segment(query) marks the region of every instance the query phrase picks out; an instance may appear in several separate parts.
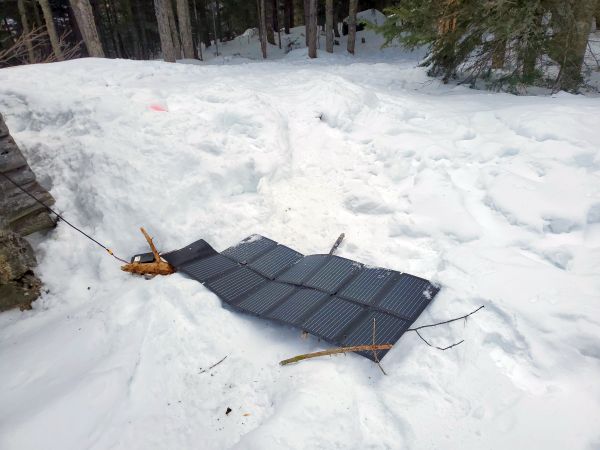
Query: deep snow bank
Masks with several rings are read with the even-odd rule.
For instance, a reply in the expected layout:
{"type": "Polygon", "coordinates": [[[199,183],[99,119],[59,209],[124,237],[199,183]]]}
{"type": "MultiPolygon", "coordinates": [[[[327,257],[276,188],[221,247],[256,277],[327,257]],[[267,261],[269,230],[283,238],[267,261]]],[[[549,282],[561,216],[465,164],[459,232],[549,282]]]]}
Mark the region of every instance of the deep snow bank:
{"type": "Polygon", "coordinates": [[[324,347],[315,338],[301,339],[297,331],[231,312],[199,284],[178,274],[147,281],[122,273],[113,260],[61,225],[40,245],[40,274],[49,290],[31,312],[0,314],[0,448],[417,448],[592,448],[600,444],[600,277],[600,157],[596,138],[600,101],[567,95],[541,98],[502,95],[438,86],[411,63],[359,62],[340,56],[309,62],[295,55],[281,62],[218,67],[93,59],[0,70],[0,107],[18,142],[65,214],[125,256],[145,249],[137,226],[146,225],[162,249],[174,249],[202,236],[220,249],[255,231],[307,253],[325,251],[342,230],[348,238],[339,255],[436,279],[445,287],[418,323],[460,315],[483,303],[487,308],[467,323],[429,330],[426,336],[439,345],[465,338],[465,343],[449,352],[433,351],[411,334],[404,336],[383,362],[389,377],[368,361],[355,355],[312,361],[281,369],[276,363],[282,358],[324,347]],[[227,354],[228,358],[211,373],[199,373],[227,354]]]}

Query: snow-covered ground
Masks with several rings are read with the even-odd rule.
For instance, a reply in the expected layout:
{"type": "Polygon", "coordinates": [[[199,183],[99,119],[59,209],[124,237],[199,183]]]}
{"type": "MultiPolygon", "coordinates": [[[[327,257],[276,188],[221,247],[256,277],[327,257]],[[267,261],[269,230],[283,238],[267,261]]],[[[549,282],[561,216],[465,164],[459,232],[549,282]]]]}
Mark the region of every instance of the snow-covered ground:
{"type": "Polygon", "coordinates": [[[354,355],[317,359],[284,368],[277,364],[283,358],[328,347],[314,337],[302,338],[299,331],[233,312],[198,283],[179,274],[147,281],[121,272],[115,261],[63,224],[36,243],[40,275],[49,291],[27,312],[12,311],[0,314],[0,449],[163,449],[400,448],[423,449],[592,449],[600,447],[600,158],[598,143],[600,100],[565,94],[543,97],[519,97],[441,85],[415,66],[416,59],[394,50],[364,52],[359,42],[355,58],[338,53],[311,61],[299,49],[277,61],[219,66],[90,59],[0,70],[0,110],[37,174],[57,200],[57,208],[124,257],[146,249],[138,226],[146,226],[163,251],[177,248],[203,237],[220,250],[252,233],[260,233],[306,253],[327,251],[340,232],[347,234],[339,255],[437,280],[444,288],[418,320],[418,325],[461,315],[483,304],[486,308],[468,321],[427,330],[426,337],[439,346],[465,338],[465,343],[445,353],[428,347],[412,333],[405,335],[383,360],[388,377],[367,359],[354,355]],[[227,355],[227,359],[208,373],[202,371],[227,355]]]}

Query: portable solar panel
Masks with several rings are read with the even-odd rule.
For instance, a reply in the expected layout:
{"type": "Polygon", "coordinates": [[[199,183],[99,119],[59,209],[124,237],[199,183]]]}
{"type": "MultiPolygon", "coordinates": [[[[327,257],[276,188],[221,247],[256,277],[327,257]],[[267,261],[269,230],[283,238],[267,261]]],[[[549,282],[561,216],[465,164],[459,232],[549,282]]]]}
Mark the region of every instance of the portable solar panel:
{"type": "MultiPolygon", "coordinates": [[[[439,287],[422,278],[388,269],[367,267],[355,261],[331,255],[303,255],[296,251],[260,235],[252,235],[237,244],[219,253],[203,240],[162,256],[178,270],[201,282],[225,302],[244,312],[299,328],[338,346],[353,346],[374,344],[394,344],[439,292],[439,287]]],[[[358,353],[372,360],[380,360],[387,354],[387,350],[375,352],[369,351],[358,353]]]]}

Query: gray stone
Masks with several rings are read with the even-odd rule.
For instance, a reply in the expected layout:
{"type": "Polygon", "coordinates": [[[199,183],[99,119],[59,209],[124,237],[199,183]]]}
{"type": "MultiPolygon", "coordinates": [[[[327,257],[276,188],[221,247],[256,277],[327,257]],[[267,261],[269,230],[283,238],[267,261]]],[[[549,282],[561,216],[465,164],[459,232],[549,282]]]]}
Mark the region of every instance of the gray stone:
{"type": "Polygon", "coordinates": [[[11,171],[27,165],[26,161],[14,140],[10,135],[0,138],[0,167],[3,172],[11,171]]]}
{"type": "MultiPolygon", "coordinates": [[[[54,227],[55,222],[48,212],[46,208],[14,185],[4,177],[0,176],[0,226],[25,235],[54,227]]],[[[54,205],[54,199],[43,187],[38,184],[34,175],[17,145],[9,133],[5,123],[0,114],[0,172],[6,175],[19,186],[48,206],[54,205]]]]}
{"type": "Polygon", "coordinates": [[[39,297],[41,288],[41,281],[33,274],[32,269],[36,264],[36,260],[33,250],[27,241],[16,233],[8,230],[0,230],[0,311],[16,307],[23,309],[31,309],[31,303],[39,297]]]}
{"type": "Polygon", "coordinates": [[[8,128],[3,119],[2,115],[0,113],[0,137],[8,136],[9,132],[8,128]]]}

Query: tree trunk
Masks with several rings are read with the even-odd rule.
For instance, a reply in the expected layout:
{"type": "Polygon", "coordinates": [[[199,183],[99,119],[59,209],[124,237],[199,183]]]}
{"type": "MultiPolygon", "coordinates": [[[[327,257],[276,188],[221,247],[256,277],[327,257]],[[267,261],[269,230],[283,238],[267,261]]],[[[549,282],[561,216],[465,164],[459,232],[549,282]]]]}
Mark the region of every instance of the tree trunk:
{"type": "Polygon", "coordinates": [[[309,16],[310,4],[310,0],[303,0],[303,11],[305,30],[305,43],[308,48],[309,45],[309,16]]]}
{"type": "Polygon", "coordinates": [[[273,15],[272,0],[265,0],[265,8],[264,12],[265,16],[266,34],[267,40],[269,44],[275,45],[274,33],[273,30],[273,15]]]}
{"type": "Polygon", "coordinates": [[[326,51],[329,53],[333,53],[333,0],[326,0],[326,31],[325,29],[326,37],[326,51]]]}
{"type": "MultiPolygon", "coordinates": [[[[106,22],[108,26],[108,30],[112,41],[112,46],[114,50],[114,54],[119,58],[123,57],[119,43],[119,39],[118,32],[115,21],[113,18],[112,10],[113,10],[112,6],[108,0],[105,0],[102,2],[104,11],[106,18],[106,22]]],[[[83,36],[83,30],[82,33],[83,36]]]]}
{"type": "Polygon", "coordinates": [[[25,43],[27,50],[29,64],[35,63],[35,57],[31,37],[29,34],[31,30],[30,29],[27,17],[27,12],[25,8],[24,0],[18,0],[17,3],[18,8],[21,19],[21,24],[22,32],[25,43]]]}
{"type": "Polygon", "coordinates": [[[222,30],[221,13],[221,9],[220,5],[219,0],[215,0],[215,4],[217,23],[217,29],[216,31],[219,42],[222,42],[223,34],[222,30]]]}
{"type": "Polygon", "coordinates": [[[146,29],[146,21],[144,11],[141,5],[141,0],[135,0],[135,13],[134,17],[136,22],[139,27],[141,44],[141,59],[145,59],[151,56],[149,46],[147,34],[146,29]]]}
{"type": "Polygon", "coordinates": [[[339,30],[339,26],[340,18],[339,20],[340,13],[340,9],[339,0],[335,0],[334,7],[334,24],[333,28],[334,34],[335,37],[340,38],[339,30]]]}
{"type": "Polygon", "coordinates": [[[506,47],[507,43],[506,40],[498,40],[494,42],[494,47],[492,53],[492,69],[501,69],[504,67],[506,54],[506,47]]]}
{"type": "Polygon", "coordinates": [[[121,13],[126,24],[126,28],[129,30],[128,35],[131,40],[131,45],[133,49],[132,53],[133,57],[139,59],[143,59],[143,53],[139,35],[139,25],[135,19],[132,7],[131,0],[121,0],[119,3],[121,13]]]}
{"type": "Polygon", "coordinates": [[[89,0],[70,0],[71,6],[73,10],[78,26],[83,38],[89,56],[102,58],[105,56],[104,53],[97,30],[92,9],[89,0]]]}
{"type": "Polygon", "coordinates": [[[175,62],[176,58],[175,49],[173,44],[167,9],[167,3],[171,0],[154,0],[155,11],[157,20],[160,40],[163,57],[166,62],[175,62]]]}
{"type": "Polygon", "coordinates": [[[171,32],[173,45],[176,57],[177,58],[181,58],[181,44],[179,39],[179,35],[175,19],[173,7],[173,0],[164,0],[167,10],[168,19],[169,27],[171,32]]]}
{"type": "Polygon", "coordinates": [[[347,51],[351,54],[354,54],[355,50],[356,28],[356,17],[358,6],[358,0],[349,0],[348,31],[347,51]]]}
{"type": "Polygon", "coordinates": [[[592,0],[582,1],[573,2],[573,17],[572,22],[567,25],[563,31],[559,33],[557,38],[563,48],[563,59],[558,61],[561,65],[561,69],[559,77],[559,85],[560,89],[571,91],[577,90],[583,80],[582,73],[582,68],[586,51],[594,13],[596,1],[592,0]]]}
{"type": "Polygon", "coordinates": [[[64,61],[64,56],[60,44],[59,38],[57,34],[55,25],[53,19],[52,12],[48,0],[38,0],[42,10],[47,31],[51,44],[53,52],[57,61],[64,61]]]}
{"type": "Polygon", "coordinates": [[[272,8],[273,24],[272,24],[274,31],[276,31],[278,35],[278,40],[279,48],[281,48],[281,40],[279,18],[279,0],[272,0],[272,8]]]}
{"type": "Polygon", "coordinates": [[[201,26],[197,9],[197,0],[193,0],[194,18],[194,26],[196,31],[195,36],[196,38],[194,42],[194,49],[195,55],[194,57],[200,60],[203,60],[202,52],[201,37],[201,26]]]}
{"type": "Polygon", "coordinates": [[[266,59],[267,57],[267,48],[266,31],[266,27],[265,0],[257,0],[258,15],[259,21],[259,35],[261,46],[261,50],[263,58],[266,59]]]}
{"type": "Polygon", "coordinates": [[[285,34],[290,34],[290,28],[294,26],[292,24],[293,20],[293,4],[292,0],[284,0],[284,26],[285,34]]]}
{"type": "Polygon", "coordinates": [[[194,59],[194,47],[192,38],[190,14],[188,0],[177,0],[177,12],[179,28],[184,58],[190,59],[194,59]]]}
{"type": "Polygon", "coordinates": [[[40,15],[38,5],[34,0],[32,7],[33,5],[34,17],[34,29],[37,28],[42,27],[43,25],[40,15]]]}
{"type": "Polygon", "coordinates": [[[311,58],[317,58],[317,10],[316,0],[309,0],[309,13],[307,29],[308,41],[308,56],[311,58]]]}

